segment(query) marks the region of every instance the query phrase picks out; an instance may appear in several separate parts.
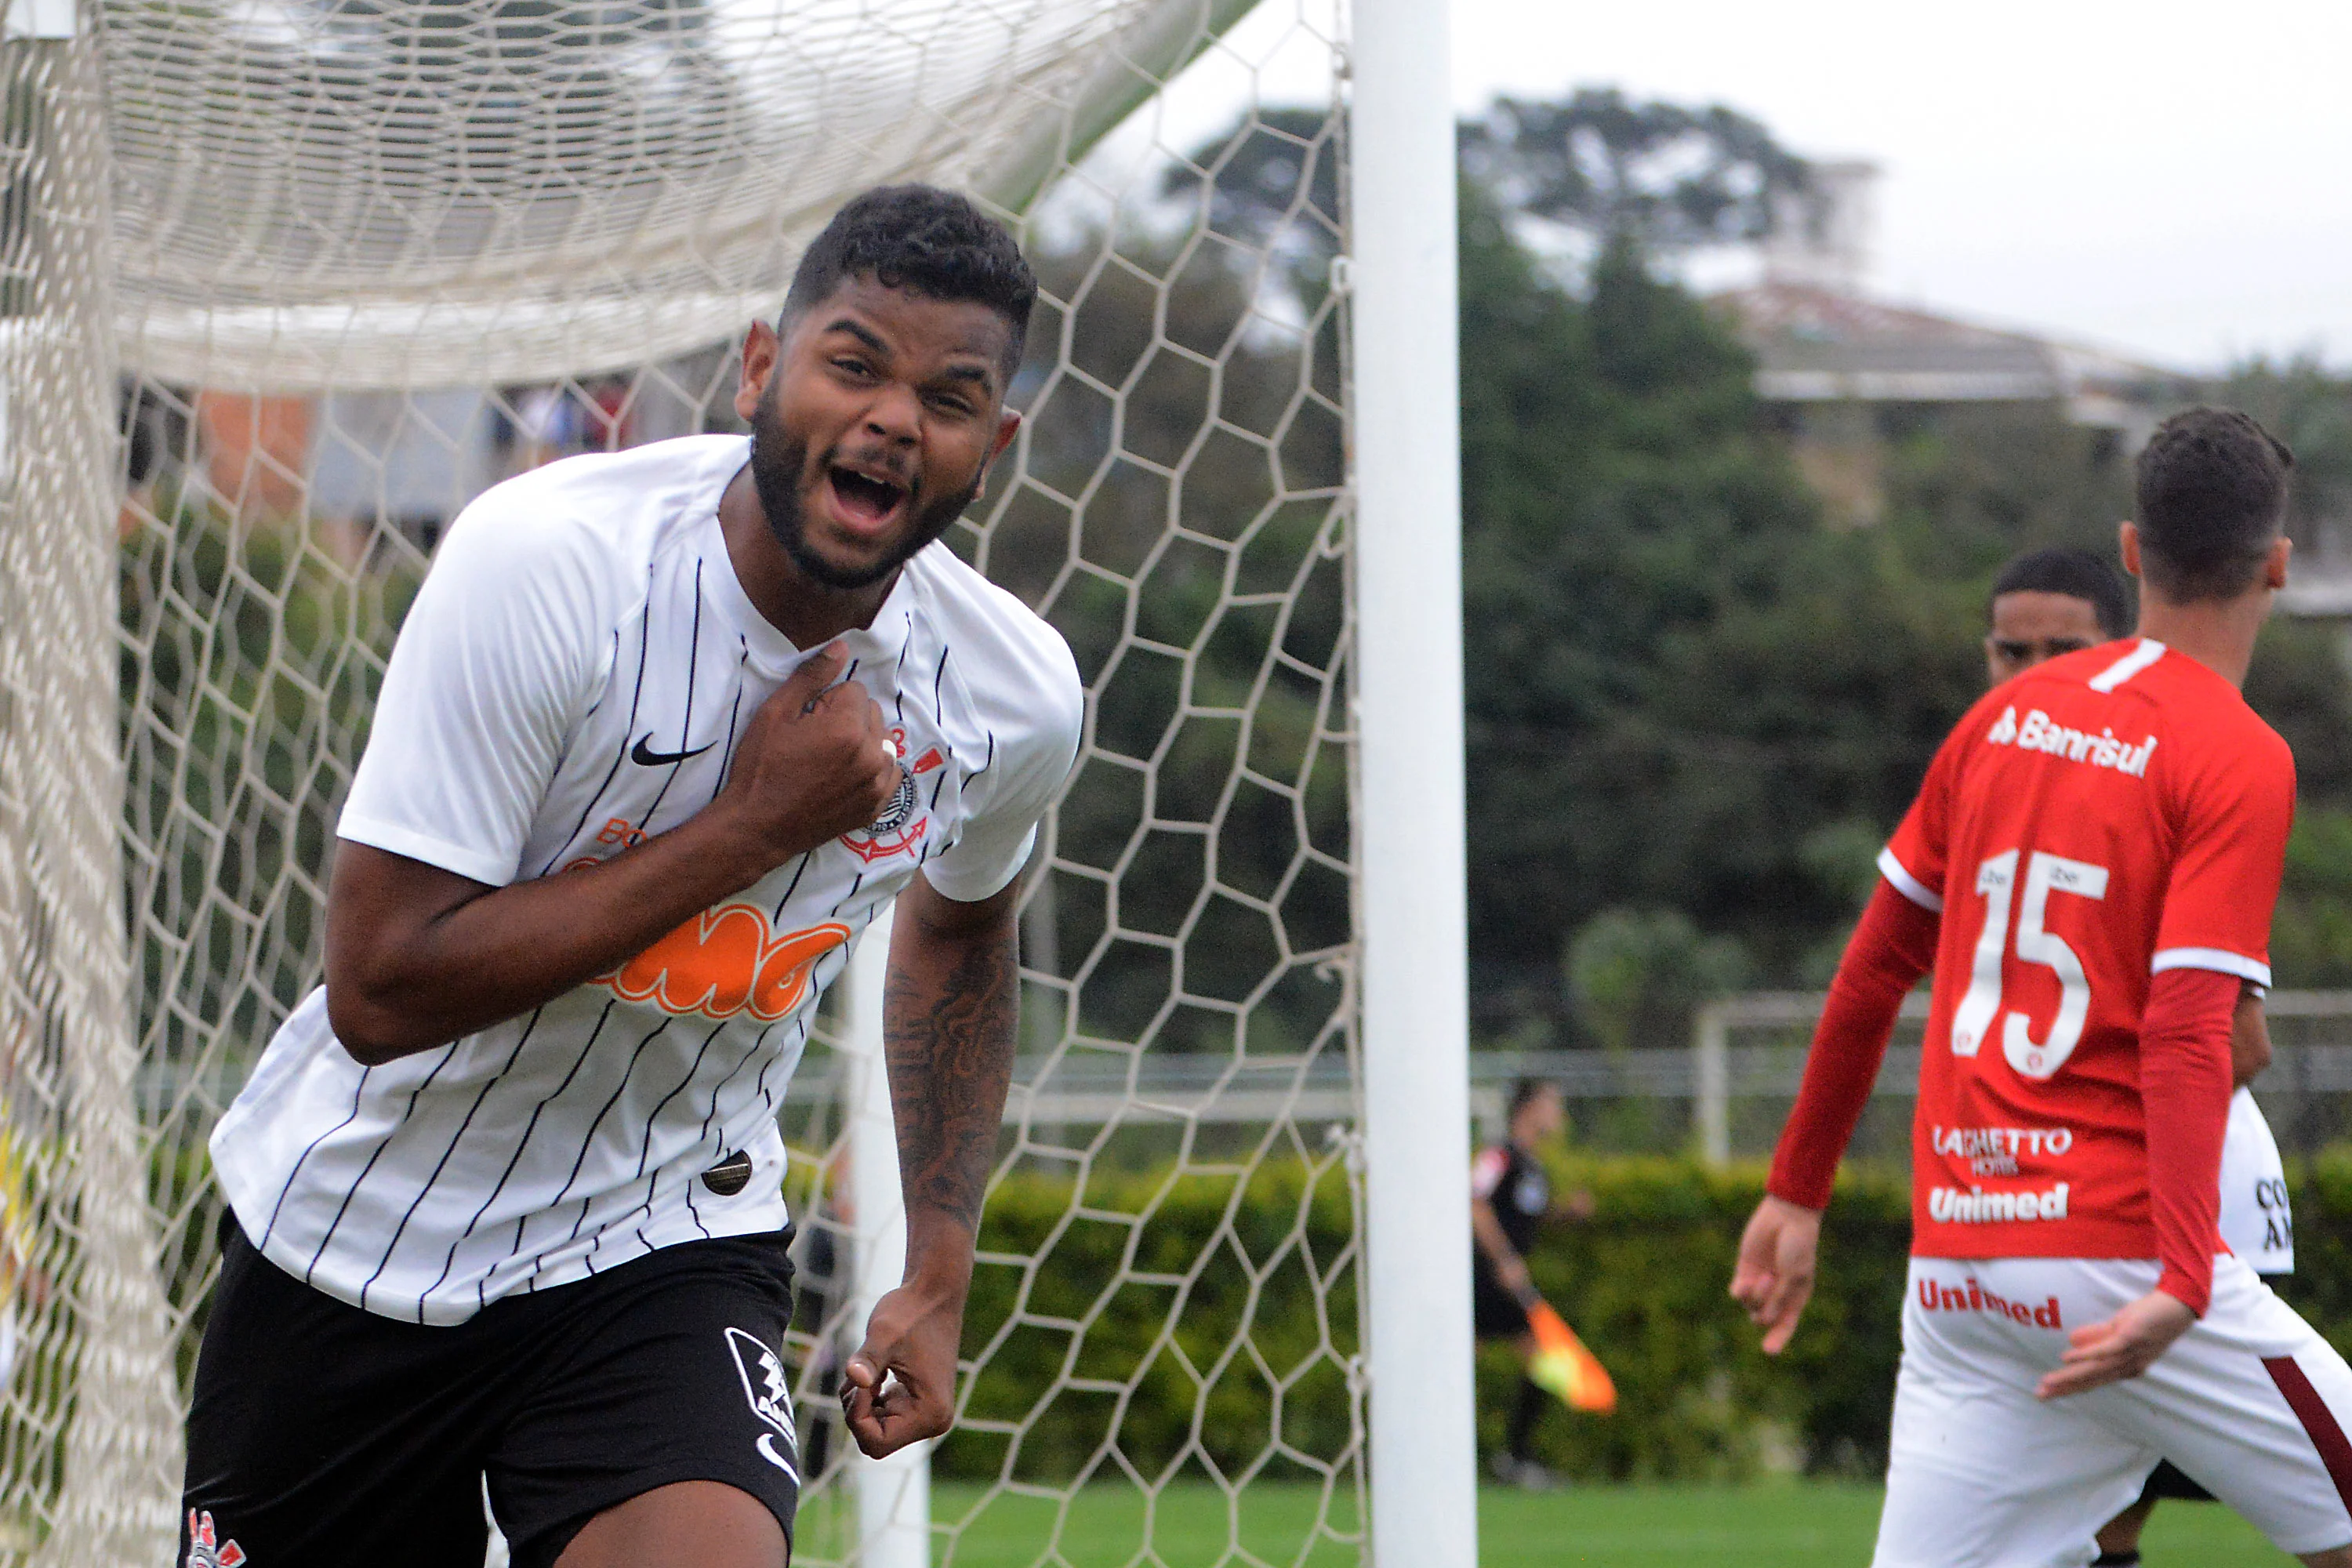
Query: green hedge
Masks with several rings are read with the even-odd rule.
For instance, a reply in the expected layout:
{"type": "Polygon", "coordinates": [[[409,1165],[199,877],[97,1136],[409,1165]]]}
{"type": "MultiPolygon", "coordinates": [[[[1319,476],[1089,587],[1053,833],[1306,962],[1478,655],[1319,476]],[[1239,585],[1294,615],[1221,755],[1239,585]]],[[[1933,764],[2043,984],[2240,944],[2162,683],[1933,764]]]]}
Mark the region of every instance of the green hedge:
{"type": "Polygon", "coordinates": [[[1273,1474],[1296,1477],[1342,1457],[1353,1440],[1347,1362],[1357,1345],[1357,1289],[1349,1189],[1337,1160],[1312,1168],[1292,1162],[1227,1173],[1096,1173],[1080,1194],[1071,1181],[1028,1174],[1000,1183],[990,1197],[966,1328],[965,1354],[982,1358],[958,1428],[936,1452],[942,1475],[1053,1480],[1128,1468],[1148,1476],[1204,1463],[1230,1477],[1274,1454],[1273,1474]]]}
{"type": "Polygon", "coordinates": [[[2273,1288],[2330,1341],[2339,1352],[2352,1358],[2352,1151],[2343,1151],[2309,1162],[2289,1162],[2297,1270],[2292,1276],[2273,1279],[2273,1288]]]}
{"type": "MultiPolygon", "coordinates": [[[[1906,1180],[1897,1172],[1846,1172],[1825,1219],[1820,1284],[1794,1341],[1779,1359],[1761,1355],[1754,1331],[1725,1294],[1738,1237],[1762,1190],[1760,1165],[1712,1174],[1682,1161],[1581,1160],[1560,1163],[1553,1171],[1557,1191],[1589,1186],[1598,1202],[1592,1220],[1549,1228],[1531,1259],[1536,1281],[1611,1370],[1620,1391],[1619,1411],[1605,1419],[1550,1410],[1538,1432],[1538,1457],[1570,1475],[1596,1479],[1739,1477],[1767,1463],[1795,1463],[1812,1472],[1870,1476],[1883,1470],[1900,1336],[1901,1297],[1910,1237],[1906,1180]]],[[[2292,1172],[2298,1270],[2273,1286],[2341,1351],[2352,1356],[2352,1151],[2325,1156],[2292,1172]]],[[[1489,1450],[1500,1446],[1517,1373],[1511,1353],[1496,1345],[1479,1354],[1481,1442],[1489,1450]]]]}
{"type": "MultiPolygon", "coordinates": [[[[1762,1192],[1760,1168],[1712,1172],[1678,1159],[1620,1159],[1564,1163],[1554,1171],[1556,1192],[1589,1187],[1597,1201],[1591,1219],[1547,1228],[1529,1259],[1536,1282],[1609,1369],[1619,1392],[1618,1411],[1605,1418],[1549,1410],[1538,1431],[1538,1458],[1570,1475],[1595,1479],[1720,1479],[1744,1476],[1769,1463],[1801,1462],[1808,1469],[1865,1472],[1883,1465],[1893,1378],[1899,1352],[1899,1306],[1908,1245],[1907,1188],[1898,1173],[1844,1176],[1824,1224],[1820,1282],[1797,1337],[1779,1359],[1757,1349],[1758,1334],[1727,1294],[1737,1239],[1762,1192]]],[[[1499,1448],[1518,1373],[1509,1348],[1490,1344],[1479,1353],[1481,1447],[1499,1448]]]]}
{"type": "MultiPolygon", "coordinates": [[[[1146,1475],[1204,1462],[1230,1475],[1274,1451],[1276,1475],[1339,1458],[1351,1440],[1346,1364],[1357,1347],[1355,1266],[1347,1183],[1336,1166],[1271,1165],[1251,1177],[1097,1173],[1076,1206],[1071,1181],[1025,1175],[1002,1184],[992,1198],[966,1336],[966,1354],[984,1357],[962,1426],[938,1454],[943,1475],[1055,1480],[1128,1467],[1146,1475]]],[[[1581,1479],[1733,1479],[1772,1465],[1867,1476],[1884,1465],[1909,1230],[1906,1188],[1899,1173],[1848,1173],[1825,1221],[1821,1283],[1793,1344],[1771,1359],[1725,1291],[1738,1236],[1761,1191],[1760,1167],[1713,1172],[1673,1159],[1577,1159],[1555,1166],[1556,1191],[1590,1187],[1598,1201],[1592,1219],[1548,1228],[1531,1258],[1537,1282],[1612,1372],[1621,1404],[1608,1418],[1549,1410],[1537,1436],[1539,1458],[1581,1479]]],[[[2352,1153],[2316,1163],[2295,1180],[2299,1271],[2281,1291],[2348,1353],[2352,1339],[2352,1153]]],[[[1495,1344],[1479,1352],[1480,1439],[1487,1451],[1499,1447],[1517,1374],[1509,1349],[1495,1344]]]]}

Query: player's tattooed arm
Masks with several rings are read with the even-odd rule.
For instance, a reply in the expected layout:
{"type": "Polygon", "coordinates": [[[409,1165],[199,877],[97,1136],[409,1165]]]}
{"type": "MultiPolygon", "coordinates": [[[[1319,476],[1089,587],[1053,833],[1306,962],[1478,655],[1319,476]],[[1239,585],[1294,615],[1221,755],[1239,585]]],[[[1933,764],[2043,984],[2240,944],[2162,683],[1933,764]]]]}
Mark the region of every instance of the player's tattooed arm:
{"type": "Polygon", "coordinates": [[[849,1361],[842,1394],[851,1430],[864,1452],[876,1457],[946,1431],[951,1423],[956,1360],[987,1178],[993,1162],[1016,1037],[1018,984],[1017,883],[987,900],[967,904],[945,899],[919,878],[898,901],[884,1008],[884,1030],[908,1228],[906,1281],[877,1304],[863,1347],[849,1361]]]}
{"type": "Polygon", "coordinates": [[[945,899],[919,879],[899,900],[885,1005],[885,1033],[905,1196],[911,1223],[937,1215],[976,1237],[987,1175],[993,1160],[1014,1047],[1018,994],[1017,884],[980,903],[962,904],[945,899]]]}

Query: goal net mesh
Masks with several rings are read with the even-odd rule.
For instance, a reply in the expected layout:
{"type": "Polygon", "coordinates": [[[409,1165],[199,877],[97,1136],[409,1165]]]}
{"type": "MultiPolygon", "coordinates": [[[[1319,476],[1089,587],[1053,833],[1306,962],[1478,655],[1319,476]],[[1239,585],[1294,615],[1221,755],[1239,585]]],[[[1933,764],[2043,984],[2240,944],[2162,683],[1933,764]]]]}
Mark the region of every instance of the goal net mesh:
{"type": "MultiPolygon", "coordinates": [[[[951,544],[1070,638],[1091,699],[1081,767],[1043,831],[1024,910],[1024,1033],[967,1327],[958,1431],[932,1454],[931,1562],[1352,1560],[1362,1542],[1347,637],[1341,21],[1335,0],[0,0],[0,1561],[115,1564],[171,1555],[184,1405],[223,1221],[205,1142],[278,1023],[320,976],[325,869],[388,650],[444,527],[473,494],[538,462],[731,427],[736,353],[747,322],[774,313],[799,249],[843,198],[873,184],[914,178],[966,189],[1017,224],[1045,288],[1014,394],[1024,430],[951,544]]],[[[832,1379],[854,1343],[855,1206],[843,1186],[848,1051],[810,1054],[783,1112],[804,1288],[790,1347],[810,1472],[798,1562],[864,1561],[832,1379]]]]}

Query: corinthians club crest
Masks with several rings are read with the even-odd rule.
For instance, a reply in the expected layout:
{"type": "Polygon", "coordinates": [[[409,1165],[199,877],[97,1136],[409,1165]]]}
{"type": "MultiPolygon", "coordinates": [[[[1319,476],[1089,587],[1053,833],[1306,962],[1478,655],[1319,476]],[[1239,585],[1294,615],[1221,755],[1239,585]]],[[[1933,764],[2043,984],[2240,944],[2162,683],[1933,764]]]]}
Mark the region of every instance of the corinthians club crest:
{"type": "Polygon", "coordinates": [[[915,851],[926,836],[930,823],[927,814],[919,813],[919,778],[945,765],[946,759],[938,748],[931,748],[911,763],[907,761],[905,731],[894,728],[888,735],[898,758],[898,784],[880,815],[867,828],[844,836],[841,841],[868,864],[898,853],[915,851]]]}

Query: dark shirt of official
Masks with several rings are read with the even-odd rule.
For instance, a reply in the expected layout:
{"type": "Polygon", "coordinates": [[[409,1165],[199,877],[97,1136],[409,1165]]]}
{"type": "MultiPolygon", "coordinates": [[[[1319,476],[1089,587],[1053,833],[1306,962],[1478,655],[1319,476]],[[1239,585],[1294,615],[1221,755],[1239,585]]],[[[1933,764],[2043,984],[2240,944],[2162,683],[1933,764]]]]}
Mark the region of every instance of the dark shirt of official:
{"type": "MultiPolygon", "coordinates": [[[[1550,1188],[1542,1163],[1507,1143],[1487,1151],[1482,1158],[1488,1161],[1499,1153],[1503,1169],[1486,1195],[1500,1227],[1515,1252],[1524,1256],[1531,1250],[1539,1223],[1550,1205],[1550,1188]]],[[[1477,1256],[1482,1269],[1489,1268],[1482,1251],[1477,1256]]]]}

